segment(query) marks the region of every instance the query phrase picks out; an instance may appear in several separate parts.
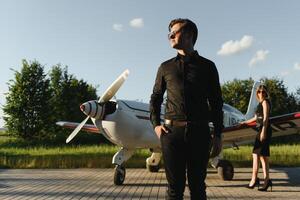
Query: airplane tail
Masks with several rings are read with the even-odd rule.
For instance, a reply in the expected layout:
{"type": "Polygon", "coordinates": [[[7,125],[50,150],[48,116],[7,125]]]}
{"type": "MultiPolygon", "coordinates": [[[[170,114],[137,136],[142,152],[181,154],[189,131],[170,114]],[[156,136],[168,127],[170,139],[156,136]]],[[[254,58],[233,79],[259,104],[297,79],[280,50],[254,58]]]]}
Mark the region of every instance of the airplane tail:
{"type": "Polygon", "coordinates": [[[262,83],[258,82],[254,82],[252,89],[251,95],[250,97],[247,111],[245,115],[246,120],[250,119],[250,118],[254,117],[255,110],[258,104],[258,102],[256,98],[256,91],[257,87],[262,83]]]}

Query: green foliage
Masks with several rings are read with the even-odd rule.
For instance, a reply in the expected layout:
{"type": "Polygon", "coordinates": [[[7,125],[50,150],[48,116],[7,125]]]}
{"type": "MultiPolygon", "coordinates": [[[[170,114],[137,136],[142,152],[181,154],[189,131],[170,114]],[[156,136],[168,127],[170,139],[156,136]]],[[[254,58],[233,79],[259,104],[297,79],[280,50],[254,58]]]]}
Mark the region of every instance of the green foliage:
{"type": "Polygon", "coordinates": [[[66,66],[63,70],[60,65],[52,66],[52,69],[49,74],[51,82],[50,83],[50,87],[53,93],[51,101],[53,108],[53,116],[56,120],[77,121],[81,121],[85,118],[84,114],[80,111],[79,107],[81,103],[91,100],[97,99],[96,90],[93,86],[88,84],[82,80],[78,80],[72,75],[68,74],[68,70],[66,66]]]}
{"type": "Polygon", "coordinates": [[[295,94],[294,93],[296,100],[297,106],[297,110],[300,111],[300,87],[298,87],[295,94]]]}
{"type": "MultiPolygon", "coordinates": [[[[55,121],[75,121],[79,122],[83,120],[85,116],[79,109],[79,105],[84,102],[90,100],[97,99],[96,88],[82,80],[78,80],[72,75],[68,74],[67,66],[62,69],[60,65],[53,66],[48,79],[44,72],[44,68],[36,61],[29,63],[23,59],[21,71],[15,71],[15,78],[9,82],[9,92],[6,98],[6,104],[3,109],[5,114],[4,119],[9,132],[27,140],[44,140],[43,142],[51,143],[51,141],[59,142],[63,142],[70,130],[63,130],[55,125],[55,121]]],[[[84,138],[88,137],[80,137],[84,138]]]]}
{"type": "Polygon", "coordinates": [[[5,115],[4,119],[9,132],[17,135],[23,138],[28,139],[41,139],[47,136],[48,131],[50,126],[49,121],[51,114],[51,107],[49,101],[51,97],[51,92],[49,88],[49,81],[46,77],[43,66],[42,66],[36,61],[29,63],[23,59],[21,72],[15,71],[15,80],[10,80],[9,84],[9,91],[6,97],[6,104],[3,109],[5,115]]]}
{"type": "Polygon", "coordinates": [[[267,79],[269,78],[262,78],[260,81],[265,84],[267,88],[269,93],[272,106],[271,112],[271,116],[282,115],[280,114],[285,114],[297,111],[297,105],[295,97],[293,94],[288,93],[287,87],[284,86],[283,80],[281,80],[277,78],[267,79]]]}
{"type": "Polygon", "coordinates": [[[300,100],[300,87],[298,87],[296,91],[297,99],[299,103],[300,100]]]}
{"type": "MultiPolygon", "coordinates": [[[[263,78],[259,81],[267,86],[270,96],[271,104],[272,102],[271,116],[279,115],[294,112],[299,111],[300,106],[299,105],[299,96],[297,100],[297,93],[300,97],[300,88],[296,94],[288,93],[287,89],[284,85],[283,81],[277,78],[273,78],[269,79],[267,78],[263,78]]],[[[251,93],[252,88],[254,80],[250,78],[245,80],[234,79],[233,81],[229,81],[222,85],[222,91],[224,102],[235,107],[241,111],[241,112],[246,113],[251,93]]]]}
{"type": "MultiPolygon", "coordinates": [[[[300,164],[300,160],[298,159],[294,159],[299,157],[300,150],[300,146],[299,144],[295,144],[287,145],[284,144],[280,145],[274,145],[270,146],[270,165],[274,167],[274,166],[283,167],[298,167],[300,164]]],[[[223,152],[224,159],[230,160],[236,168],[237,167],[251,167],[252,161],[252,152],[253,146],[240,146],[239,150],[229,149],[225,149],[223,152]]]]}
{"type": "MultiPolygon", "coordinates": [[[[111,162],[113,155],[121,148],[114,145],[109,145],[105,144],[99,145],[95,141],[93,145],[89,144],[88,145],[76,144],[69,145],[65,144],[47,145],[49,144],[34,143],[34,141],[28,141],[23,139],[11,137],[7,135],[5,136],[0,136],[0,168],[77,168],[82,167],[87,168],[104,168],[113,167],[111,162]]],[[[133,167],[145,167],[145,159],[151,155],[150,150],[137,150],[133,156],[126,164],[126,166],[133,167]]]]}
{"type": "MultiPolygon", "coordinates": [[[[63,68],[59,65],[53,66],[49,74],[50,78],[50,86],[52,93],[51,103],[52,107],[52,121],[68,121],[81,122],[86,116],[80,111],[79,107],[81,103],[91,100],[97,99],[96,88],[81,79],[82,80],[77,80],[74,76],[68,73],[68,68],[66,67],[63,68]]],[[[55,127],[55,132],[53,136],[56,142],[65,142],[66,135],[70,134],[70,130],[63,129],[59,127],[55,127]]],[[[89,138],[80,136],[78,139],[89,138]]],[[[103,138],[99,141],[103,141],[103,138]]],[[[90,136],[90,138],[95,138],[90,136]]]]}
{"type": "Polygon", "coordinates": [[[228,81],[224,84],[221,86],[224,102],[232,106],[233,106],[239,110],[244,113],[246,113],[251,93],[252,88],[254,81],[252,78],[248,78],[250,79],[243,80],[235,79],[232,81],[228,81]]]}

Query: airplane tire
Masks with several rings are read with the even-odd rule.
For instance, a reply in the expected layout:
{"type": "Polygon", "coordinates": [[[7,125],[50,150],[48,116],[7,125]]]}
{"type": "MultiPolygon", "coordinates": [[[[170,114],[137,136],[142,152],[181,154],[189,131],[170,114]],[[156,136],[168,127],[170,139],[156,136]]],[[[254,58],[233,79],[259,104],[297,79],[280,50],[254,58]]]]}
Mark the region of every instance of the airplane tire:
{"type": "Polygon", "coordinates": [[[234,170],[233,166],[230,161],[226,160],[220,160],[218,164],[217,171],[218,169],[218,174],[222,180],[232,180],[234,175],[234,170]]]}
{"type": "Polygon", "coordinates": [[[155,166],[151,165],[147,165],[147,168],[149,172],[158,172],[160,168],[160,165],[153,165],[155,166]]]}
{"type": "Polygon", "coordinates": [[[125,167],[121,165],[117,165],[115,168],[114,177],[114,184],[117,185],[122,185],[125,179],[126,172],[125,167]]]}

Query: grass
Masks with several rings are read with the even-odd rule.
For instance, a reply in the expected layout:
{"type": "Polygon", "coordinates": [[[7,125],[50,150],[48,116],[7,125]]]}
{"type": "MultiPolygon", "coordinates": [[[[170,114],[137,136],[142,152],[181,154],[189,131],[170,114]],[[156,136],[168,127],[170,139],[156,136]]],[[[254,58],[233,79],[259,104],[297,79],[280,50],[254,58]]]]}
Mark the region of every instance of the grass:
{"type": "MultiPolygon", "coordinates": [[[[113,167],[112,163],[112,156],[121,148],[116,146],[107,144],[95,145],[97,144],[86,144],[82,145],[78,144],[69,145],[65,144],[53,145],[53,143],[47,143],[43,144],[34,142],[29,142],[6,135],[2,133],[0,136],[0,168],[104,168],[113,167]]],[[[126,166],[133,167],[145,167],[145,158],[152,154],[147,150],[137,150],[133,156],[126,164],[126,166]]]]}
{"type": "MultiPolygon", "coordinates": [[[[0,158],[0,162],[2,167],[11,168],[80,168],[84,167],[91,168],[105,168],[114,166],[111,163],[114,153],[118,151],[119,147],[108,145],[94,145],[90,146],[86,145],[78,146],[48,147],[43,147],[17,148],[7,148],[1,149],[0,158]]],[[[133,158],[129,160],[128,165],[134,167],[145,167],[145,158],[147,154],[145,150],[139,150],[133,157],[133,158]]]]}
{"type": "MultiPolygon", "coordinates": [[[[300,165],[300,144],[277,144],[275,145],[271,145],[270,148],[270,163],[271,167],[299,167],[300,165]]],[[[234,166],[241,167],[248,167],[252,166],[252,146],[241,146],[239,150],[227,149],[224,150],[223,154],[225,159],[230,160],[233,164],[234,166]]]]}
{"type": "MultiPolygon", "coordinates": [[[[52,143],[43,143],[45,144],[24,141],[10,136],[4,133],[0,133],[0,168],[109,168],[114,166],[111,163],[113,155],[119,150],[119,147],[107,144],[78,144],[68,145],[64,144],[56,145],[52,143]]],[[[270,160],[271,166],[291,167],[300,166],[300,134],[288,139],[275,141],[271,146],[271,155],[270,160]]],[[[241,146],[239,150],[225,149],[223,153],[224,159],[230,160],[235,167],[251,167],[252,159],[252,146],[241,146]]],[[[145,159],[152,154],[147,150],[137,150],[131,159],[126,163],[126,167],[145,168],[145,159]]]]}

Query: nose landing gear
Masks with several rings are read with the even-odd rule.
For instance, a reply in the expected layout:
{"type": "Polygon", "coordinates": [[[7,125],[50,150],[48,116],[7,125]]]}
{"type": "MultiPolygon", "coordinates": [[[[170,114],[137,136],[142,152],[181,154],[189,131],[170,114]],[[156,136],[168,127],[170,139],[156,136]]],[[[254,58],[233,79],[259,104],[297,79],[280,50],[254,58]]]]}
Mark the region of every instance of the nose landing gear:
{"type": "Polygon", "coordinates": [[[114,174],[114,184],[117,185],[122,185],[125,179],[126,174],[125,165],[124,167],[124,162],[128,160],[132,155],[134,152],[133,150],[124,148],[122,147],[113,157],[112,163],[116,165],[115,167],[114,174]]]}
{"type": "Polygon", "coordinates": [[[122,185],[125,179],[126,174],[126,170],[124,166],[122,165],[116,165],[114,171],[114,184],[117,185],[122,185]]]}

